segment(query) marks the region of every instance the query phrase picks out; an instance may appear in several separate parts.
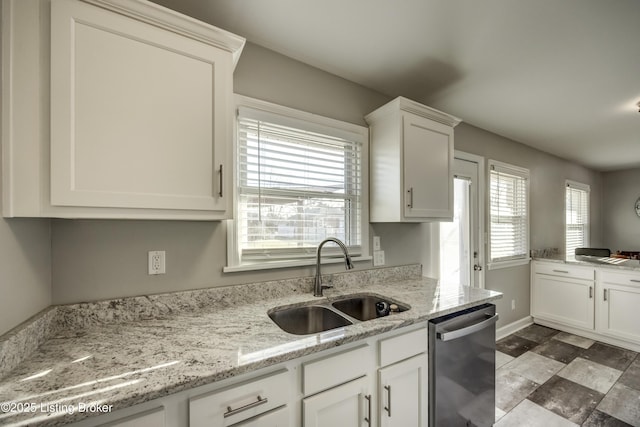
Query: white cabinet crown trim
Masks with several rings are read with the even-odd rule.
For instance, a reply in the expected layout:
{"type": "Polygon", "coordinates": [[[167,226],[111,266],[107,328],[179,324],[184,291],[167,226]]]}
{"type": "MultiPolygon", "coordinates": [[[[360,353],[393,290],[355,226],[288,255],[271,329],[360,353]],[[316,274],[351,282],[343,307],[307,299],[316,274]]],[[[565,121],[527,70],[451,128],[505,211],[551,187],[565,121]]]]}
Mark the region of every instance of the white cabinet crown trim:
{"type": "Polygon", "coordinates": [[[205,43],[232,53],[234,66],[236,66],[247,39],[224,30],[210,25],[185,15],[178,14],[174,11],[159,5],[144,0],[84,0],[84,1],[119,13],[153,25],[205,43]]]}

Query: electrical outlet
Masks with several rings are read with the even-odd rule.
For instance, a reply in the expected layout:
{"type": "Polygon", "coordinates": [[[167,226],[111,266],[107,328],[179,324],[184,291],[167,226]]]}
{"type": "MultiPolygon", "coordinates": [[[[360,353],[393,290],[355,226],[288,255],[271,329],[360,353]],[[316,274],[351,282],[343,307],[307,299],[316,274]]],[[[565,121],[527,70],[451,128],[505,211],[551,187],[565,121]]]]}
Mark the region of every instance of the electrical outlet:
{"type": "Polygon", "coordinates": [[[515,310],[516,306],[515,305],[515,300],[514,298],[511,302],[511,309],[514,310],[515,310]]]}
{"type": "Polygon", "coordinates": [[[384,251],[380,250],[373,252],[373,265],[376,266],[381,266],[385,264],[385,258],[384,251]]]}
{"type": "Polygon", "coordinates": [[[380,251],[381,249],[380,236],[373,236],[373,251],[380,251]]]}
{"type": "Polygon", "coordinates": [[[166,272],[165,255],[165,251],[148,251],[148,274],[151,275],[165,274],[166,272]]]}

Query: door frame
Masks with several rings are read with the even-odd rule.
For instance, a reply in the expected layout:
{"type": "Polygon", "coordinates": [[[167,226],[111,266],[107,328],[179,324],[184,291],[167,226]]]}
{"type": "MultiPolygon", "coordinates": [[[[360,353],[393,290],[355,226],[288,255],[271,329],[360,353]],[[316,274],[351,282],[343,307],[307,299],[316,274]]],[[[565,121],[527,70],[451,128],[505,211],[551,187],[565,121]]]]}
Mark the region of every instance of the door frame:
{"type": "MultiPolygon", "coordinates": [[[[478,216],[478,231],[477,235],[478,259],[478,263],[482,268],[478,275],[478,282],[476,287],[485,289],[485,276],[486,266],[485,262],[486,246],[485,218],[486,201],[485,197],[486,191],[485,184],[486,180],[485,171],[485,166],[486,162],[484,157],[477,155],[457,150],[454,150],[454,158],[478,164],[477,200],[478,204],[478,211],[474,214],[478,216]]],[[[440,265],[439,240],[439,222],[435,222],[431,229],[431,253],[433,254],[430,260],[431,270],[439,279],[440,275],[439,265],[440,265]]]]}
{"type": "Polygon", "coordinates": [[[485,276],[486,266],[485,262],[486,246],[485,221],[485,197],[486,189],[485,184],[486,180],[485,175],[485,158],[481,156],[457,150],[454,150],[454,158],[467,161],[473,162],[478,165],[478,171],[477,194],[478,210],[476,213],[478,216],[477,248],[478,246],[478,263],[482,268],[478,275],[478,280],[477,287],[485,289],[485,276]]]}

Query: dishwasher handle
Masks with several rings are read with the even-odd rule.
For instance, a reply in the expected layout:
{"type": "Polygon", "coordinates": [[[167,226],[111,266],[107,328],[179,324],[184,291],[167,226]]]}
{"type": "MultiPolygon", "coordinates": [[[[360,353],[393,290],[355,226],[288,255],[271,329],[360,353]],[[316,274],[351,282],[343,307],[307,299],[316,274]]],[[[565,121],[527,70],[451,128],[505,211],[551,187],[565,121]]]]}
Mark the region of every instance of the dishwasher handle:
{"type": "Polygon", "coordinates": [[[497,313],[493,315],[486,315],[486,319],[480,322],[457,330],[445,332],[436,332],[437,339],[444,341],[448,341],[467,336],[474,333],[493,325],[497,322],[499,316],[497,313]]]}

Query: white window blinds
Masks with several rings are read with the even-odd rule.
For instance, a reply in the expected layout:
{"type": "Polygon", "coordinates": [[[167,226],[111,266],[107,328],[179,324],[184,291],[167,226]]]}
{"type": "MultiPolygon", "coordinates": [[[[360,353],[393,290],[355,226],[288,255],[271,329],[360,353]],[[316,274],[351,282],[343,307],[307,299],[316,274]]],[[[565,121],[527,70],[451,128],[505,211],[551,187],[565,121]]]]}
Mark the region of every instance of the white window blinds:
{"type": "MultiPolygon", "coordinates": [[[[285,260],[314,256],[317,245],[326,237],[338,237],[348,246],[351,254],[359,254],[361,243],[362,177],[362,138],[346,131],[250,108],[240,108],[238,115],[238,175],[237,244],[241,263],[285,260]]],[[[327,246],[327,255],[332,251],[327,246]]]]}
{"type": "Polygon", "coordinates": [[[490,259],[491,263],[529,258],[529,227],[528,182],[529,174],[528,170],[505,164],[491,161],[490,166],[490,259]]]}
{"type": "Polygon", "coordinates": [[[589,201],[590,187],[587,185],[567,181],[566,186],[566,195],[565,199],[566,213],[565,245],[566,254],[570,256],[575,255],[575,249],[579,247],[585,247],[589,245],[589,201]]]}

